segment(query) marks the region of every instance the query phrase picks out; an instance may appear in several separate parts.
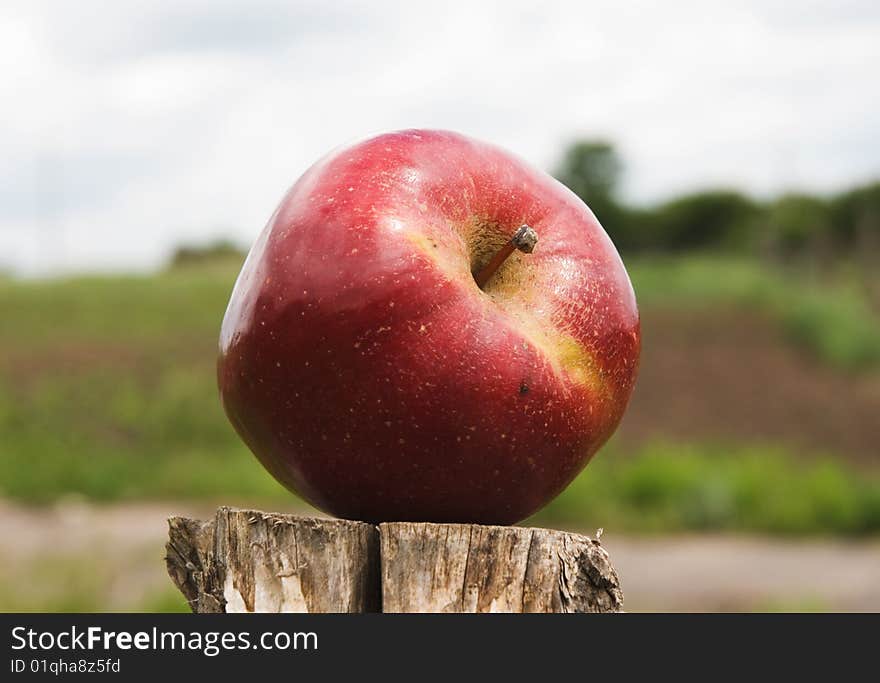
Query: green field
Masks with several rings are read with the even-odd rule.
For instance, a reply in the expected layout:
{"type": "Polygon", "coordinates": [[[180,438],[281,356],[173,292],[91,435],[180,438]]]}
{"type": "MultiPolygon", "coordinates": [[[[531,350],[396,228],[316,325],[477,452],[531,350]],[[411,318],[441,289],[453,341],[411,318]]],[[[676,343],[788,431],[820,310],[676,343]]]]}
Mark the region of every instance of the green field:
{"type": "Polygon", "coordinates": [[[786,270],[757,265],[753,259],[743,259],[693,255],[682,257],[644,257],[631,263],[628,269],[641,307],[664,305],[677,308],[705,306],[720,302],[763,312],[776,321],[791,343],[804,349],[826,364],[844,370],[876,369],[880,362],[880,319],[865,291],[877,275],[839,265],[833,273],[786,270]]]}
{"type": "MultiPolygon", "coordinates": [[[[265,473],[234,434],[223,415],[215,392],[214,365],[219,324],[236,272],[235,266],[214,264],[180,268],[150,276],[80,278],[48,281],[0,281],[0,496],[40,504],[72,493],[103,501],[141,499],[196,499],[285,509],[296,503],[265,473]]],[[[562,496],[539,515],[541,523],[656,531],[688,529],[728,529],[796,533],[867,533],[880,531],[880,480],[875,469],[856,468],[835,453],[794,454],[784,443],[685,442],[663,439],[629,448],[613,441],[562,496]]],[[[880,322],[854,280],[844,273],[826,281],[807,274],[780,273],[745,261],[703,257],[627,261],[642,306],[710,307],[718,303],[762,312],[776,321],[790,343],[840,373],[875,373],[880,356],[880,322]]]]}

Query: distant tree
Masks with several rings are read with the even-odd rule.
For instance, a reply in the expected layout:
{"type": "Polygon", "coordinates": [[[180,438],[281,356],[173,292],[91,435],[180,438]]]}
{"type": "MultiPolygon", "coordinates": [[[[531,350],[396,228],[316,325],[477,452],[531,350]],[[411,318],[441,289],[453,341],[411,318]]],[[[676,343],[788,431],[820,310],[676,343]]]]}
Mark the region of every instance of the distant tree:
{"type": "Polygon", "coordinates": [[[828,202],[821,198],[808,194],[786,194],[775,201],[767,208],[765,226],[761,241],[774,256],[786,258],[801,255],[824,256],[828,251],[831,234],[831,214],[828,202]]]}
{"type": "Polygon", "coordinates": [[[638,246],[629,231],[626,211],[618,201],[617,190],[623,167],[621,160],[612,144],[603,140],[582,140],[569,145],[553,175],[581,198],[591,209],[618,247],[624,249],[638,246]]]}
{"type": "Polygon", "coordinates": [[[230,262],[241,263],[246,256],[246,252],[229,240],[220,240],[202,245],[184,245],[177,248],[170,259],[169,268],[175,268],[219,262],[230,262]]]}
{"type": "Polygon", "coordinates": [[[622,164],[613,146],[609,142],[598,140],[587,140],[574,143],[566,151],[556,174],[559,180],[565,184],[587,202],[614,197],[622,170],[622,164]]]}
{"type": "Polygon", "coordinates": [[[766,206],[734,190],[709,190],[677,197],[660,205],[645,207],[629,207],[619,198],[618,191],[623,165],[612,143],[600,139],[587,139],[574,142],[566,149],[554,175],[590,207],[618,248],[623,251],[645,250],[682,251],[697,249],[742,249],[748,247],[762,247],[779,259],[803,255],[823,260],[845,252],[874,263],[880,254],[880,182],[874,182],[842,193],[830,200],[799,193],[786,194],[766,206]]]}
{"type": "Polygon", "coordinates": [[[759,207],[753,200],[735,191],[713,190],[688,195],[674,199],[654,209],[651,232],[651,247],[663,250],[681,250],[720,247],[744,247],[752,241],[759,207]]]}
{"type": "Polygon", "coordinates": [[[880,182],[875,182],[840,194],[831,200],[831,219],[834,242],[838,247],[877,250],[880,239],[880,182]]]}

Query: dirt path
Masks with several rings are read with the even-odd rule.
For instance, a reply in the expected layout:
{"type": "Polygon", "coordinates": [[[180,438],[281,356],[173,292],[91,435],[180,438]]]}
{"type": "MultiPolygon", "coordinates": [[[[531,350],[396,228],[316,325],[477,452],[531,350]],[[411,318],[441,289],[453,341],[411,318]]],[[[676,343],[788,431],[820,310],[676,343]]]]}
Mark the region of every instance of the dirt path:
{"type": "Polygon", "coordinates": [[[706,535],[647,538],[620,537],[610,534],[602,537],[620,576],[625,595],[625,608],[632,611],[721,611],[762,610],[880,611],[880,538],[868,541],[818,540],[791,540],[772,537],[706,535]]]}
{"type": "MultiPolygon", "coordinates": [[[[865,541],[812,540],[794,541],[771,538],[711,535],[640,538],[606,533],[603,539],[620,574],[628,611],[657,610],[701,610],[803,609],[880,611],[880,539],[865,541]]],[[[155,609],[173,607],[177,598],[164,572],[163,553],[167,517],[172,514],[208,517],[212,507],[177,503],[145,503],[103,506],[74,502],[36,509],[0,500],[0,611],[51,609],[107,610],[155,609]]]]}

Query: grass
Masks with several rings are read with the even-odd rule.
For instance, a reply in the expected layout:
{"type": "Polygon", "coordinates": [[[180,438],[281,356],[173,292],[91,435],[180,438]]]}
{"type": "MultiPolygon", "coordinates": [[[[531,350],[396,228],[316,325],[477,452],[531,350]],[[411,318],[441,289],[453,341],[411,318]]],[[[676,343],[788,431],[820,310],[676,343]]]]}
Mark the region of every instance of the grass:
{"type": "Polygon", "coordinates": [[[190,611],[185,599],[161,574],[152,570],[157,559],[152,553],[147,557],[107,556],[106,552],[96,556],[85,547],[81,553],[48,553],[30,558],[11,567],[7,564],[0,568],[0,612],[77,612],[110,611],[162,613],[190,611]],[[162,582],[157,585],[157,577],[162,582]]]}
{"type": "Polygon", "coordinates": [[[827,602],[818,597],[808,595],[797,599],[791,600],[785,600],[771,599],[754,606],[751,611],[759,613],[826,613],[834,611],[827,602]]]}
{"type": "MultiPolygon", "coordinates": [[[[277,507],[291,504],[291,497],[258,466],[229,426],[216,397],[214,366],[219,323],[236,274],[228,265],[182,268],[153,276],[73,279],[32,282],[0,280],[0,496],[31,502],[49,502],[72,492],[102,501],[157,498],[221,500],[277,507]]],[[[660,443],[626,455],[613,445],[539,518],[547,524],[600,525],[639,530],[732,529],[794,533],[863,533],[880,531],[880,485],[875,478],[856,474],[834,460],[805,463],[789,457],[783,446],[660,443]]],[[[853,288],[842,285],[824,289],[807,279],[800,280],[741,261],[702,257],[682,259],[639,259],[629,266],[642,306],[706,306],[718,301],[758,306],[777,318],[793,340],[833,364],[856,370],[876,363],[880,347],[880,323],[853,288]]]]}

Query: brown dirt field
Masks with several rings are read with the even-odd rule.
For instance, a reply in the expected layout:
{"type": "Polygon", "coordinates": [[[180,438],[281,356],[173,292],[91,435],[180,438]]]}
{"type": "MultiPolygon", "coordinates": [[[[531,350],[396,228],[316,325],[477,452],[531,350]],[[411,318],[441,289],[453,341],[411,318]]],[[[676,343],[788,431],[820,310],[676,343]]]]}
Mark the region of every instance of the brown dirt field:
{"type": "Polygon", "coordinates": [[[621,443],[632,445],[655,439],[680,440],[728,440],[732,442],[783,442],[801,447],[806,454],[833,453],[866,465],[880,465],[880,373],[848,375],[819,363],[783,339],[776,325],[758,315],[732,310],[709,311],[651,310],[643,315],[643,352],[640,373],[631,404],[619,431],[621,443]]]}

